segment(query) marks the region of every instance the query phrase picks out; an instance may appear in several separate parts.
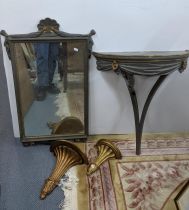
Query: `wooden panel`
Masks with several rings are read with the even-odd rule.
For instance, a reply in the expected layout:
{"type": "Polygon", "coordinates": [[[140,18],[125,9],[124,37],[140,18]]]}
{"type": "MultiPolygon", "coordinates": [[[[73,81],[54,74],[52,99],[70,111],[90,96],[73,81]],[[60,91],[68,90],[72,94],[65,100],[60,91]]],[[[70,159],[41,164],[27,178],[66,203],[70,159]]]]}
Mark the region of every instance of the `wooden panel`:
{"type": "Polygon", "coordinates": [[[15,50],[16,60],[16,65],[18,77],[20,90],[21,106],[22,112],[25,117],[25,113],[26,114],[34,99],[34,92],[32,84],[31,84],[29,75],[26,62],[22,48],[20,44],[16,44],[15,50]]]}

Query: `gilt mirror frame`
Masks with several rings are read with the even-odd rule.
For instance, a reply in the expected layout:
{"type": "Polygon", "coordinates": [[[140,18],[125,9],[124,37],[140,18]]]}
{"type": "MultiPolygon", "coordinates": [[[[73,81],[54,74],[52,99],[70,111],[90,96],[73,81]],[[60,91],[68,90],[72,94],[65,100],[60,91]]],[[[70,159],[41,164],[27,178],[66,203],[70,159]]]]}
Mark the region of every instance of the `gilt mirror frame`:
{"type": "Polygon", "coordinates": [[[96,33],[93,29],[87,34],[73,34],[64,32],[59,30],[59,25],[57,21],[49,18],[44,18],[46,19],[41,20],[37,26],[38,31],[36,32],[25,34],[8,35],[5,30],[1,30],[0,34],[5,37],[4,45],[6,49],[8,56],[11,61],[12,65],[12,69],[14,81],[16,100],[17,106],[17,110],[19,122],[20,138],[24,145],[30,145],[40,143],[50,143],[50,141],[61,140],[66,139],[64,140],[84,141],[87,139],[88,133],[88,109],[89,105],[88,100],[89,99],[88,94],[89,85],[88,84],[88,80],[89,58],[90,58],[93,44],[92,36],[96,33]],[[47,41],[50,42],[57,41],[64,42],[73,40],[76,41],[82,41],[80,40],[86,41],[86,45],[84,53],[85,60],[84,67],[84,134],[80,134],[66,135],[63,134],[34,136],[25,136],[24,122],[21,107],[21,103],[20,92],[16,62],[16,58],[14,51],[14,45],[17,43],[23,43],[21,42],[27,43],[47,41]]]}

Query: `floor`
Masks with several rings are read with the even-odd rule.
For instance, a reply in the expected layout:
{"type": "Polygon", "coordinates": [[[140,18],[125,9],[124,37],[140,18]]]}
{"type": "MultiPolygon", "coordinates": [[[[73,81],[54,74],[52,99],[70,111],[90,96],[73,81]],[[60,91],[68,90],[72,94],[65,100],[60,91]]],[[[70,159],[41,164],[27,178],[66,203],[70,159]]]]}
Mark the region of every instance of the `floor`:
{"type": "Polygon", "coordinates": [[[50,135],[51,133],[51,129],[47,126],[48,122],[58,122],[62,119],[61,118],[55,115],[55,114],[57,110],[55,103],[54,105],[57,96],[49,93],[44,101],[34,101],[31,106],[26,115],[24,120],[25,126],[25,132],[27,136],[35,136],[50,135]]]}
{"type": "Polygon", "coordinates": [[[45,179],[47,178],[51,171],[54,165],[55,161],[54,157],[49,151],[49,146],[37,146],[23,147],[19,140],[14,138],[13,133],[10,110],[8,99],[7,87],[3,64],[2,63],[2,46],[0,45],[0,113],[0,210],[54,210],[59,209],[59,205],[64,196],[63,192],[60,188],[56,188],[53,193],[46,198],[46,200],[42,201],[39,198],[40,191],[45,179]]]}

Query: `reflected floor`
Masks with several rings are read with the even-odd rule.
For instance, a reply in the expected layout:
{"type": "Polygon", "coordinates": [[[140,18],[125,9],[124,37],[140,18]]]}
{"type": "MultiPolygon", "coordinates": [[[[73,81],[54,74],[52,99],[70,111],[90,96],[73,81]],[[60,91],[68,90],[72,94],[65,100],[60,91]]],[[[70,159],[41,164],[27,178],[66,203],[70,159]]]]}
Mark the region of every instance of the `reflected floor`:
{"type": "MultiPolygon", "coordinates": [[[[84,97],[81,79],[78,83],[76,80],[76,75],[70,73],[69,78],[70,76],[69,82],[68,89],[65,94],[63,91],[63,81],[59,81],[55,76],[55,80],[59,89],[61,90],[61,93],[56,95],[50,94],[48,92],[46,99],[43,101],[38,101],[34,100],[24,119],[25,125],[25,130],[26,136],[34,136],[51,135],[52,130],[48,127],[47,123],[52,122],[58,122],[68,116],[74,116],[81,120],[84,125],[84,97]]],[[[77,73],[77,80],[79,75],[77,73]]]]}
{"type": "Polygon", "coordinates": [[[57,111],[57,107],[55,105],[56,95],[51,95],[49,93],[44,101],[34,101],[32,105],[27,113],[25,117],[25,132],[27,136],[46,135],[50,135],[51,133],[51,128],[50,130],[47,124],[49,122],[56,122],[62,119],[54,113],[58,112],[57,111]]]}

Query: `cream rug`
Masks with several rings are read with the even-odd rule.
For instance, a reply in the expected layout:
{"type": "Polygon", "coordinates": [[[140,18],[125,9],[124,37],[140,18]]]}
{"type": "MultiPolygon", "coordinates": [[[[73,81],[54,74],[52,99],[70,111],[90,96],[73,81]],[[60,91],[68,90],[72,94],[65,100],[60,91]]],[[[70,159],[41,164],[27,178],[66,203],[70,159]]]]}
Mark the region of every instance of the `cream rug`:
{"type": "Polygon", "coordinates": [[[64,198],[61,202],[59,206],[60,209],[63,210],[78,210],[77,199],[78,201],[77,192],[77,187],[79,179],[77,178],[76,167],[72,167],[65,175],[64,178],[61,179],[59,185],[63,191],[64,193],[64,198]]]}

